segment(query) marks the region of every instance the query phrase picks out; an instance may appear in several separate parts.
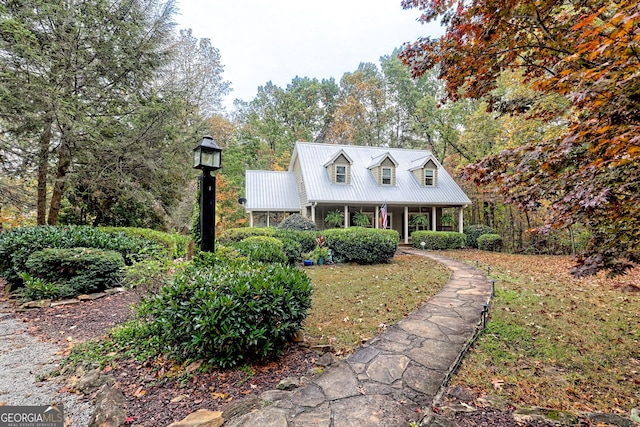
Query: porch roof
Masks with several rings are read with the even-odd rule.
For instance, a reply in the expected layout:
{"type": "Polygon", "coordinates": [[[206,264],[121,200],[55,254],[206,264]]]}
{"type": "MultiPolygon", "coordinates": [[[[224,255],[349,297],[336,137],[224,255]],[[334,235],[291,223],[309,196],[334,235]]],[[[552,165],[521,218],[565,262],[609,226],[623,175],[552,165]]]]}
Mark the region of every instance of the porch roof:
{"type": "Polygon", "coordinates": [[[300,202],[298,194],[295,174],[291,172],[263,171],[256,170],[246,170],[246,197],[247,201],[245,207],[246,211],[264,211],[299,212],[301,208],[300,202]]]}

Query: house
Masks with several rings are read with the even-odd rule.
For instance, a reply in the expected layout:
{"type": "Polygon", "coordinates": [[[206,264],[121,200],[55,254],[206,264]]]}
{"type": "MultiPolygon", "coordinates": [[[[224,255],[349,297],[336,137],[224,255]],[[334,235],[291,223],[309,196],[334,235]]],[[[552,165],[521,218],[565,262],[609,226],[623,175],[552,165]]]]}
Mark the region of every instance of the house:
{"type": "Polygon", "coordinates": [[[409,243],[410,233],[416,229],[453,230],[456,223],[458,232],[463,230],[463,209],[472,202],[429,150],[423,150],[297,142],[294,149],[288,171],[281,172],[250,170],[246,171],[246,199],[245,208],[250,216],[250,226],[257,227],[276,226],[287,216],[293,213],[300,213],[314,221],[321,230],[331,227],[324,222],[327,213],[337,210],[344,213],[344,228],[352,225],[356,216],[362,221],[361,213],[368,216],[370,227],[396,229],[399,233],[403,242],[409,243]]]}

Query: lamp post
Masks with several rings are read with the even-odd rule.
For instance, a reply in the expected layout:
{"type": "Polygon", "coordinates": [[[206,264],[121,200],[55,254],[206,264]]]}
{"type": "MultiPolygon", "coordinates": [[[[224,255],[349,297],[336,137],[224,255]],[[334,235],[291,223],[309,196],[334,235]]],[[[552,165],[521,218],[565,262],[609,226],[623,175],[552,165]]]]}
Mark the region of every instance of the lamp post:
{"type": "Polygon", "coordinates": [[[211,176],[211,172],[221,168],[221,154],[222,150],[210,135],[205,135],[197,147],[193,149],[193,167],[202,170],[202,174],[200,177],[200,224],[201,250],[205,252],[213,252],[215,248],[215,189],[216,185],[215,176],[211,176]]]}

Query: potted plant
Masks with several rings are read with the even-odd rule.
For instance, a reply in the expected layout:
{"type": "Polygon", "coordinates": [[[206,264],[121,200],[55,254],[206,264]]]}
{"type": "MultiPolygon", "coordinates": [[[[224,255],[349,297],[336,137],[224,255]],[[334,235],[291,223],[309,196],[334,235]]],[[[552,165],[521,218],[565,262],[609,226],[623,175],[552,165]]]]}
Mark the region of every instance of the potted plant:
{"type": "Polygon", "coordinates": [[[360,211],[355,213],[353,219],[353,224],[357,226],[363,227],[367,227],[370,226],[370,221],[368,215],[360,211]]]}
{"type": "Polygon", "coordinates": [[[316,248],[311,252],[311,256],[314,262],[319,265],[323,265],[328,257],[329,252],[328,248],[327,248],[323,246],[316,246],[316,248]]]}
{"type": "Polygon", "coordinates": [[[334,227],[338,227],[342,225],[344,220],[344,212],[343,212],[339,210],[334,210],[336,211],[331,211],[326,214],[325,218],[325,222],[331,226],[334,227]]]}
{"type": "Polygon", "coordinates": [[[451,229],[454,223],[454,218],[453,214],[449,213],[443,213],[441,217],[441,225],[447,229],[451,229]]]}
{"type": "Polygon", "coordinates": [[[428,220],[427,216],[423,214],[417,214],[412,217],[411,220],[412,225],[418,226],[421,227],[427,226],[429,221],[428,220]]]}

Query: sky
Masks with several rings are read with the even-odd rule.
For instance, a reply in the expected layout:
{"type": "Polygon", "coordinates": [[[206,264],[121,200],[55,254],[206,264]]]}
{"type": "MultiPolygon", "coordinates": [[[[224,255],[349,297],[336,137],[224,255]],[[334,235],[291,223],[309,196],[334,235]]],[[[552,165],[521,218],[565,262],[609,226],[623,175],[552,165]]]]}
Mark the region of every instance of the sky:
{"type": "Polygon", "coordinates": [[[195,37],[210,39],[213,46],[219,50],[224,68],[223,78],[231,83],[232,91],[222,103],[227,109],[231,109],[235,99],[252,100],[257,93],[257,89],[270,81],[277,86],[285,88],[295,76],[322,79],[333,77],[338,82],[345,72],[354,72],[361,62],[372,62],[379,66],[381,56],[388,55],[405,42],[413,41],[422,36],[438,37],[442,32],[437,24],[424,25],[418,22],[420,13],[417,9],[403,10],[399,0],[224,0],[178,0],[178,13],[176,20],[180,29],[191,28],[195,37]]]}

